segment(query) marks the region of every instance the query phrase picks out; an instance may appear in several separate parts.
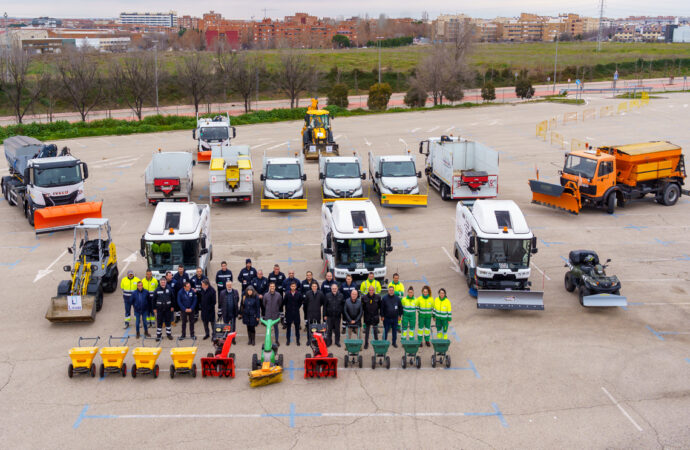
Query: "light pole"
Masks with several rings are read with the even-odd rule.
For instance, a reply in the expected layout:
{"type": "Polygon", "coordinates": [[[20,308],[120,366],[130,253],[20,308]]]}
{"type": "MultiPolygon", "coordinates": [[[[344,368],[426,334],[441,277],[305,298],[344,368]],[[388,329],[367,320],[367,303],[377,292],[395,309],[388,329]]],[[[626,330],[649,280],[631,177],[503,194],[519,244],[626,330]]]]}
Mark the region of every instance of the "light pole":
{"type": "Polygon", "coordinates": [[[4,17],[5,33],[6,43],[4,51],[5,63],[6,70],[4,75],[6,80],[9,80],[9,63],[10,41],[8,23],[8,16],[7,12],[4,12],[4,17]]]}
{"type": "Polygon", "coordinates": [[[156,113],[159,114],[159,104],[158,81],[158,73],[157,50],[157,45],[158,41],[157,40],[153,40],[154,46],[154,60],[155,82],[155,97],[156,109],[156,113]]]}
{"type": "Polygon", "coordinates": [[[558,44],[559,40],[558,38],[558,34],[556,34],[556,50],[555,55],[554,70],[554,74],[553,81],[554,79],[553,86],[553,93],[555,96],[556,82],[557,69],[558,49],[558,44]]]}
{"type": "Polygon", "coordinates": [[[381,84],[381,41],[384,37],[376,37],[378,46],[378,83],[381,84]]]}

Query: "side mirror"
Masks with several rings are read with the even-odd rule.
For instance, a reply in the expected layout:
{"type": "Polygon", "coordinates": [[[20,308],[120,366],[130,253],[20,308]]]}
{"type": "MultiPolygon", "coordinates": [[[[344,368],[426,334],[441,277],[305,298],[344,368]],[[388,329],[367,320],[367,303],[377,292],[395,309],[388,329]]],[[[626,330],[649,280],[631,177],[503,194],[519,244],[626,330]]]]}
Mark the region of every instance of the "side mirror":
{"type": "Polygon", "coordinates": [[[325,177],[323,173],[319,173],[319,180],[323,180],[325,177]]]}
{"type": "Polygon", "coordinates": [[[209,253],[209,250],[206,248],[202,248],[200,251],[200,255],[205,255],[209,253]]]}
{"type": "Polygon", "coordinates": [[[424,154],[423,149],[423,142],[420,142],[419,147],[419,152],[420,154],[424,154]]]}
{"type": "Polygon", "coordinates": [[[68,247],[67,250],[69,254],[73,254],[73,249],[72,247],[68,247]]]}
{"type": "Polygon", "coordinates": [[[421,178],[422,176],[422,175],[421,171],[418,171],[416,175],[418,177],[416,178],[421,178]]]}
{"type": "Polygon", "coordinates": [[[195,139],[197,139],[196,134],[196,129],[193,129],[193,139],[197,140],[195,139]]]}
{"type": "Polygon", "coordinates": [[[24,182],[28,184],[31,184],[30,175],[31,172],[31,168],[26,168],[24,171],[23,175],[24,179],[24,182]]]}
{"type": "Polygon", "coordinates": [[[236,131],[235,127],[232,127],[232,137],[235,138],[236,136],[236,131]]]}
{"type": "Polygon", "coordinates": [[[386,245],[387,251],[392,251],[387,249],[390,248],[392,249],[392,239],[390,233],[388,233],[386,237],[386,245]]]}
{"type": "Polygon", "coordinates": [[[200,237],[200,245],[202,249],[206,249],[207,245],[205,244],[207,244],[206,240],[207,238],[205,234],[201,234],[200,237]]]}
{"type": "Polygon", "coordinates": [[[611,262],[611,259],[610,258],[606,260],[605,264],[607,264],[611,262]]]}
{"type": "Polygon", "coordinates": [[[364,180],[366,180],[366,173],[362,173],[361,175],[361,179],[364,180]]]}
{"type": "Polygon", "coordinates": [[[301,181],[305,181],[307,180],[307,176],[306,174],[302,174],[301,179],[303,180],[301,181]]]}
{"type": "Polygon", "coordinates": [[[145,257],[146,242],[143,236],[140,240],[140,255],[143,257],[145,257]]]}
{"type": "Polygon", "coordinates": [[[381,178],[380,174],[377,170],[377,172],[375,172],[375,178],[381,178]]]}
{"type": "Polygon", "coordinates": [[[469,243],[468,246],[468,250],[470,254],[475,255],[475,241],[473,237],[470,237],[469,243]]]}
{"type": "Polygon", "coordinates": [[[323,250],[324,254],[328,255],[332,255],[333,253],[332,249],[330,248],[326,248],[323,250]]]}
{"type": "Polygon", "coordinates": [[[88,167],[86,163],[82,162],[81,164],[82,168],[82,172],[83,178],[84,180],[88,179],[89,174],[88,173],[88,167]]]}
{"type": "Polygon", "coordinates": [[[67,272],[71,272],[71,270],[72,270],[70,265],[67,265],[63,266],[63,271],[67,272]]]}
{"type": "Polygon", "coordinates": [[[391,246],[387,246],[386,248],[386,252],[389,253],[393,251],[393,247],[391,246]]]}
{"type": "Polygon", "coordinates": [[[265,181],[265,177],[264,174],[261,174],[260,177],[260,181],[265,181]]]}
{"type": "Polygon", "coordinates": [[[534,236],[533,235],[531,246],[531,253],[535,254],[538,252],[537,243],[537,238],[534,236]]]}
{"type": "Polygon", "coordinates": [[[332,247],[332,234],[333,233],[329,232],[326,237],[326,249],[329,249],[329,251],[332,247]]]}

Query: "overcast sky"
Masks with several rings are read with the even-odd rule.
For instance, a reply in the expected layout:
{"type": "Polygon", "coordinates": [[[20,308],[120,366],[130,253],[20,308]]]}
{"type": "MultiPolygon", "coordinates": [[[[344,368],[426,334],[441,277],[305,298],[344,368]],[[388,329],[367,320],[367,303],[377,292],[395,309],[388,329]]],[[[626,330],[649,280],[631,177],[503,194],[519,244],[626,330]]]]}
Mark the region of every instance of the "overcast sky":
{"type": "MultiPolygon", "coordinates": [[[[229,1],[207,0],[107,0],[103,1],[85,0],[3,0],[0,4],[0,13],[7,12],[10,17],[27,17],[48,16],[61,18],[68,17],[116,17],[121,12],[167,11],[174,10],[180,15],[200,16],[205,12],[212,10],[222,13],[224,17],[241,19],[260,18],[264,16],[264,7],[268,17],[280,18],[298,11],[318,16],[345,17],[368,14],[375,17],[382,13],[392,17],[420,17],[425,9],[431,19],[442,13],[463,13],[476,17],[516,16],[522,11],[546,15],[569,12],[590,16],[598,15],[599,0],[485,0],[481,1],[451,0],[427,0],[423,2],[410,0],[349,0],[345,2],[318,0],[270,0],[248,1],[233,0],[229,1]]],[[[671,15],[690,16],[690,0],[606,0],[605,15],[609,17],[626,17],[630,15],[671,15]]]]}

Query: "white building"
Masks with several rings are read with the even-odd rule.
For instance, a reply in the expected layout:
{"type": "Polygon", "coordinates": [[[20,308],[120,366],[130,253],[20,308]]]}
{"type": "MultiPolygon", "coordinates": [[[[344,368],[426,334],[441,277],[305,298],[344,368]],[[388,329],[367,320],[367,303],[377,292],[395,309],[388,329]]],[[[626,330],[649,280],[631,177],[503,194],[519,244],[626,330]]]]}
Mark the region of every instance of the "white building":
{"type": "Polygon", "coordinates": [[[118,21],[121,24],[135,24],[153,26],[168,27],[173,28],[178,26],[178,20],[176,12],[172,11],[166,13],[150,13],[148,12],[144,13],[130,12],[132,13],[124,12],[121,13],[118,21]]]}
{"type": "Polygon", "coordinates": [[[673,35],[673,43],[690,43],[690,26],[682,26],[675,29],[673,35]]]}
{"type": "Polygon", "coordinates": [[[75,47],[80,48],[88,47],[104,52],[117,52],[126,51],[131,42],[130,37],[121,37],[110,36],[106,37],[91,37],[75,38],[75,47]]]}

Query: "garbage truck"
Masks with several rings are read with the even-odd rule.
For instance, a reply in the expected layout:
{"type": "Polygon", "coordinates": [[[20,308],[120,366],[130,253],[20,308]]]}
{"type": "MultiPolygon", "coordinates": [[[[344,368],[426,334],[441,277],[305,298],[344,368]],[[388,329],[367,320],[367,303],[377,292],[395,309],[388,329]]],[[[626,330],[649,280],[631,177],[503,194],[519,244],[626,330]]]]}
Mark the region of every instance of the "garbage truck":
{"type": "Polygon", "coordinates": [[[347,275],[351,275],[354,279],[362,279],[367,277],[369,272],[373,271],[375,278],[382,280],[387,276],[386,257],[393,249],[391,243],[391,236],[383,224],[373,203],[369,200],[361,200],[349,201],[337,200],[322,205],[322,232],[321,255],[326,264],[328,270],[332,272],[336,279],[343,280],[347,275]]]}
{"type": "Polygon", "coordinates": [[[430,185],[439,191],[443,200],[453,200],[472,201],[478,199],[496,198],[498,191],[499,155],[497,151],[478,142],[451,136],[442,136],[438,138],[432,138],[420,142],[418,151],[426,157],[425,170],[430,185]]]}
{"type": "Polygon", "coordinates": [[[145,180],[145,193],[148,204],[156,205],[159,201],[187,202],[191,201],[191,194],[193,187],[193,168],[194,162],[192,154],[188,152],[164,152],[153,153],[152,159],[145,171],[144,182],[145,180]]]}
{"type": "Polygon", "coordinates": [[[333,201],[339,199],[364,199],[364,193],[362,180],[366,180],[366,173],[362,171],[361,160],[355,152],[354,156],[322,156],[319,160],[319,177],[322,187],[322,197],[324,202],[333,201]]]}
{"type": "Polygon", "coordinates": [[[160,278],[168,271],[176,272],[178,265],[183,265],[188,275],[193,276],[197,267],[201,267],[205,274],[212,258],[213,252],[211,240],[211,229],[210,208],[208,204],[161,202],[157,205],[147,230],[140,240],[140,255],[145,258],[148,269],[152,270],[154,277],[160,278]]]}
{"type": "Polygon", "coordinates": [[[374,191],[380,195],[380,203],[382,207],[427,207],[428,194],[421,194],[418,180],[421,176],[421,172],[416,170],[415,159],[408,150],[404,155],[395,155],[377,156],[369,151],[369,172],[373,185],[374,191]]]}
{"type": "Polygon", "coordinates": [[[307,198],[305,182],[307,178],[304,172],[304,157],[295,153],[295,157],[263,157],[263,169],[260,179],[263,184],[262,188],[261,211],[290,212],[307,210],[307,198]]]}
{"type": "Polygon", "coordinates": [[[209,198],[211,206],[223,202],[251,202],[253,198],[253,174],[249,146],[243,145],[231,145],[229,146],[214,147],[209,170],[209,198]]]}
{"type": "Polygon", "coordinates": [[[537,241],[517,204],[511,200],[491,200],[479,199],[469,206],[459,202],[456,207],[456,218],[454,254],[460,265],[460,271],[466,279],[470,294],[477,297],[477,307],[481,309],[511,309],[544,310],[543,292],[531,290],[530,271],[530,257],[537,252],[537,241]]]}
{"type": "Polygon", "coordinates": [[[87,164],[74,157],[66,147],[59,151],[55,144],[46,145],[37,139],[24,136],[14,136],[4,140],[4,149],[9,168],[9,175],[1,179],[2,192],[9,205],[21,208],[28,221],[35,228],[36,234],[71,228],[86,218],[101,218],[102,202],[86,202],[84,190],[84,181],[89,177],[87,164]]]}
{"type": "Polygon", "coordinates": [[[536,179],[528,180],[533,195],[532,202],[576,214],[586,205],[605,209],[607,213],[613,214],[616,207],[625,207],[630,201],[642,199],[648,195],[653,196],[658,204],[669,206],[675,205],[681,195],[690,195],[688,190],[683,189],[686,171],[681,147],[666,141],[654,141],[642,143],[604,147],[566,153],[563,170],[559,171],[560,183],[554,184],[540,181],[538,171],[536,179]]]}
{"type": "Polygon", "coordinates": [[[212,118],[200,118],[197,112],[197,126],[193,131],[193,138],[198,141],[197,146],[197,162],[210,162],[213,148],[218,147],[229,146],[231,138],[236,138],[236,128],[232,127],[228,113],[221,115],[217,115],[212,118]]]}

